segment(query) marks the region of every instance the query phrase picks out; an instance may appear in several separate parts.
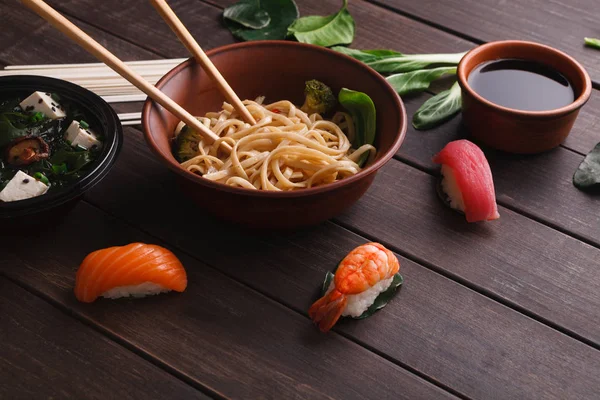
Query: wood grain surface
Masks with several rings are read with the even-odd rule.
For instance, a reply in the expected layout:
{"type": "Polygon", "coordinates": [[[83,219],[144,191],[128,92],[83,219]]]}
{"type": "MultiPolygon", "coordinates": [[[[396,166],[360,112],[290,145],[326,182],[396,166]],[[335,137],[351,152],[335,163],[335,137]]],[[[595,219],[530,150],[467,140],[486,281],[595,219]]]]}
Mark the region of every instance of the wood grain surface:
{"type": "Polygon", "coordinates": [[[574,57],[585,66],[594,81],[600,84],[600,65],[598,61],[598,52],[584,46],[583,37],[600,37],[600,30],[598,23],[600,16],[597,0],[579,0],[559,1],[531,0],[527,1],[511,0],[498,1],[494,0],[426,0],[416,2],[411,0],[373,0],[386,8],[398,11],[404,14],[416,17],[433,25],[450,31],[462,37],[466,37],[478,42],[513,39],[532,41],[549,45],[565,52],[574,57]]]}
{"type": "MultiPolygon", "coordinates": [[[[64,353],[66,358],[56,365],[58,388],[66,392],[49,392],[44,376],[30,390],[32,395],[83,398],[104,397],[98,382],[84,395],[83,384],[69,386],[67,377],[89,377],[82,354],[98,360],[100,383],[109,384],[125,371],[113,390],[127,399],[126,388],[141,387],[139,396],[132,390],[130,397],[160,398],[201,396],[202,392],[225,398],[401,398],[596,399],[600,385],[600,275],[600,221],[597,198],[576,191],[569,180],[584,154],[600,139],[600,98],[595,90],[563,147],[535,157],[518,157],[487,152],[495,179],[502,219],[488,224],[468,224],[441,204],[434,192],[437,170],[429,158],[450,140],[466,136],[458,118],[430,132],[409,131],[405,143],[358,204],[336,220],[311,229],[277,234],[257,233],[212,219],[181,195],[171,173],[151,155],[138,129],[125,128],[126,143],[114,169],[52,233],[52,242],[39,235],[9,237],[0,244],[0,271],[29,292],[0,277],[0,284],[10,287],[0,303],[10,314],[19,309],[19,323],[6,330],[3,317],[1,335],[8,333],[2,358],[25,371],[17,382],[39,372],[39,362],[49,363],[64,353]],[[136,300],[101,301],[88,305],[78,304],[72,294],[75,270],[86,253],[99,248],[139,240],[162,244],[173,249],[187,267],[190,283],[187,292],[136,300]],[[305,316],[325,275],[346,252],[367,240],[378,240],[398,252],[406,282],[395,299],[377,315],[365,321],[342,321],[329,336],[320,334],[305,316]],[[129,362],[112,369],[106,367],[110,351],[129,362]],[[40,350],[16,362],[17,355],[36,345],[40,350]],[[67,341],[58,336],[55,326],[68,326],[67,341]],[[136,376],[157,376],[146,388],[136,376]],[[36,338],[38,331],[50,345],[41,348],[36,338]],[[72,342],[87,346],[85,353],[73,348],[72,342]],[[33,309],[49,310],[36,320],[33,309]]],[[[462,52],[483,41],[510,38],[531,39],[557,46],[578,58],[599,80],[598,53],[578,45],[597,17],[588,0],[567,3],[533,1],[529,8],[515,0],[474,2],[389,0],[378,4],[355,0],[348,6],[358,25],[354,48],[389,48],[408,53],[462,52]]],[[[188,56],[186,51],[148,2],[54,0],[49,2],[118,56],[126,60],[188,56]]],[[[0,38],[0,65],[96,61],[14,0],[0,0],[0,11],[6,25],[0,38]]],[[[235,41],[221,23],[222,8],[234,0],[173,0],[168,2],[206,50],[235,41]]],[[[298,1],[301,15],[334,13],[340,6],[339,0],[298,1]]],[[[404,96],[409,116],[431,95],[404,96]]],[[[131,113],[140,104],[114,107],[131,113]]],[[[14,399],[15,389],[1,391],[14,399]]]]}
{"type": "Polygon", "coordinates": [[[0,276],[0,342],[0,399],[64,399],[68,398],[81,399],[142,399],[174,398],[187,399],[208,399],[208,397],[69,316],[37,297],[0,276]]]}
{"type": "MultiPolygon", "coordinates": [[[[12,279],[26,283],[112,336],[116,336],[130,348],[135,348],[156,363],[174,370],[190,383],[230,398],[341,399],[356,398],[411,399],[452,398],[447,393],[387,360],[337,334],[323,335],[303,316],[235,281],[180,251],[175,251],[188,272],[188,287],[184,293],[160,295],[144,299],[99,300],[90,304],[77,303],[73,291],[76,269],[86,254],[96,249],[138,241],[165,245],[86,203],[80,203],[52,233],[52,242],[40,237],[11,237],[3,244],[2,253],[9,252],[17,256],[4,262],[4,272],[12,279]]],[[[161,215],[168,215],[171,211],[164,209],[161,215]]],[[[314,294],[318,281],[309,295],[314,294]]]]}
{"type": "MultiPolygon", "coordinates": [[[[378,239],[393,247],[441,266],[456,279],[473,281],[524,306],[542,312],[553,321],[572,325],[580,333],[598,337],[596,313],[598,298],[589,280],[593,280],[600,254],[597,250],[556,232],[508,210],[502,210],[502,224],[487,228],[471,226],[442,206],[429,188],[430,176],[393,160],[378,176],[374,185],[361,202],[341,219],[375,234],[378,239]],[[557,251],[535,263],[540,254],[535,246],[546,245],[542,239],[520,245],[518,237],[530,232],[550,242],[564,241],[557,251]],[[593,262],[587,271],[573,271],[574,267],[593,262]],[[382,204],[381,196],[397,200],[394,204],[382,204]],[[565,308],[565,300],[584,309],[565,308]],[[562,262],[570,257],[577,257],[565,268],[562,262]],[[408,194],[397,189],[415,185],[408,194]],[[551,280],[556,272],[564,279],[551,280]],[[513,248],[513,254],[505,254],[505,248],[513,248]],[[389,182],[388,176],[394,176],[397,183],[389,182]],[[510,243],[504,241],[516,232],[510,243]],[[383,208],[389,211],[384,214],[377,211],[383,208]],[[552,299],[554,291],[561,297],[552,299]],[[579,279],[576,272],[586,274],[579,279]]],[[[533,365],[543,369],[558,368],[558,358],[546,365],[548,360],[559,354],[563,345],[579,343],[462,286],[403,258],[401,263],[406,282],[398,297],[375,318],[357,323],[342,324],[340,330],[350,327],[356,340],[392,357],[400,363],[408,365],[469,397],[481,398],[486,391],[505,391],[505,398],[524,398],[533,385],[536,392],[547,392],[550,397],[564,389],[552,385],[567,371],[559,372],[552,378],[537,370],[534,380],[524,377],[518,372],[533,365]],[[498,364],[511,363],[515,368],[495,371],[480,368],[487,358],[496,359],[498,364]],[[486,351],[464,353],[473,343],[472,331],[486,351]],[[463,366],[459,371],[448,367],[453,363],[463,366]],[[422,351],[425,344],[430,342],[432,351],[422,351]],[[449,337],[445,327],[457,330],[449,337]],[[529,345],[515,347],[516,342],[529,345]],[[381,336],[375,332],[387,332],[381,336]]],[[[283,302],[303,314],[308,309],[325,274],[351,249],[368,240],[331,224],[293,233],[264,235],[217,221],[205,215],[195,205],[179,196],[179,191],[170,171],[158,163],[144,146],[141,135],[135,136],[134,129],[129,129],[123,153],[113,173],[86,197],[87,201],[145,231],[171,243],[274,299],[283,302]],[[169,213],[155,213],[152,204],[144,201],[152,196],[169,213]],[[195,235],[180,234],[191,226],[200,227],[195,235]]],[[[600,363],[600,352],[581,345],[582,365],[600,363]]],[[[562,392],[561,397],[575,394],[562,392]]]]}

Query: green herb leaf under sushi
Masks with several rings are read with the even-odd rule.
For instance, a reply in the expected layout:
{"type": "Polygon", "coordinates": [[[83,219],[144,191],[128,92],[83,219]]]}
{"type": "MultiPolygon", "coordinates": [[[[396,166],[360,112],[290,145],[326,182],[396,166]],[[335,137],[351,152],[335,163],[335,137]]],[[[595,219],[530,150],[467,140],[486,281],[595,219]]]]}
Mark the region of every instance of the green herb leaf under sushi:
{"type": "Polygon", "coordinates": [[[256,29],[250,28],[232,20],[224,18],[224,22],[226,26],[236,38],[246,41],[263,40],[282,40],[286,38],[288,34],[288,28],[292,23],[298,19],[299,15],[298,9],[296,3],[292,0],[261,0],[260,9],[270,16],[270,22],[264,27],[260,29],[256,29]]]}
{"type": "Polygon", "coordinates": [[[288,34],[293,35],[295,39],[301,42],[327,47],[342,44],[351,44],[354,38],[355,32],[355,22],[347,8],[347,0],[344,0],[342,7],[337,13],[327,16],[309,16],[298,19],[288,28],[288,34]]]}
{"type": "Polygon", "coordinates": [[[573,177],[573,184],[579,189],[586,191],[596,191],[600,190],[600,143],[598,143],[587,155],[577,169],[573,177]]]}
{"type": "MultiPolygon", "coordinates": [[[[355,129],[355,136],[353,146],[357,148],[365,144],[373,144],[375,139],[376,131],[376,110],[373,102],[369,96],[362,92],[342,88],[338,95],[338,101],[351,115],[354,121],[355,129]]],[[[358,162],[358,166],[363,166],[368,157],[368,153],[364,153],[358,162]]]]}
{"type": "Polygon", "coordinates": [[[437,68],[427,69],[395,74],[388,77],[386,79],[390,85],[394,88],[399,95],[423,91],[428,89],[431,83],[436,80],[447,74],[456,74],[457,68],[455,67],[439,67],[437,68]]]}
{"type": "MultiPolygon", "coordinates": [[[[373,303],[364,313],[357,317],[351,317],[354,319],[363,319],[372,316],[377,311],[386,306],[394,296],[398,289],[403,283],[404,279],[400,273],[396,273],[388,289],[378,295],[373,303]]],[[[334,278],[335,270],[332,272],[327,272],[323,285],[321,295],[324,296],[334,278]]]]}
{"type": "Polygon", "coordinates": [[[433,128],[451,118],[461,110],[461,90],[457,81],[450,89],[439,93],[425,102],[417,111],[413,117],[413,126],[417,129],[421,130],[433,128]]]}

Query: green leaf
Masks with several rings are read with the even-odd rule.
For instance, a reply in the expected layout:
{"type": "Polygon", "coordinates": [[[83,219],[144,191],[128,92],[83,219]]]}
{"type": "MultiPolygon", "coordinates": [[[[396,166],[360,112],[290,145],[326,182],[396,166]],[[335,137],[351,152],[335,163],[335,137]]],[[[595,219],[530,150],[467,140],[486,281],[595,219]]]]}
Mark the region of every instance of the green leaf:
{"type": "Polygon", "coordinates": [[[252,29],[228,19],[224,19],[225,25],[232,33],[237,38],[245,41],[262,40],[284,40],[287,36],[287,29],[298,18],[299,14],[296,4],[293,0],[261,0],[261,8],[270,16],[271,20],[269,24],[263,28],[259,29],[252,29]]]}
{"type": "Polygon", "coordinates": [[[600,189],[600,142],[587,155],[579,166],[573,177],[573,185],[579,189],[586,191],[595,191],[600,189]]]}
{"type": "Polygon", "coordinates": [[[336,46],[331,49],[344,54],[366,63],[387,58],[394,57],[402,56],[401,53],[390,50],[379,49],[371,50],[363,50],[351,49],[344,46],[336,46]]]}
{"type": "Polygon", "coordinates": [[[58,164],[58,173],[66,173],[68,169],[69,174],[75,173],[85,166],[90,163],[93,159],[89,151],[72,151],[61,149],[51,156],[49,160],[53,165],[52,169],[56,174],[55,168],[58,164]],[[64,164],[65,168],[62,167],[64,164]]]}
{"type": "Polygon", "coordinates": [[[593,48],[600,49],[600,39],[592,38],[584,38],[586,46],[593,47],[593,48]]]}
{"type": "Polygon", "coordinates": [[[420,70],[392,75],[387,78],[386,79],[398,94],[402,95],[426,90],[434,80],[438,79],[446,74],[456,74],[457,68],[455,67],[439,67],[437,68],[420,70]]]}
{"type": "Polygon", "coordinates": [[[423,130],[432,128],[444,122],[454,116],[461,108],[461,91],[457,81],[449,90],[444,91],[429,99],[417,110],[413,117],[413,125],[416,129],[423,130]]]}
{"type": "MultiPolygon", "coordinates": [[[[402,285],[404,280],[401,274],[396,272],[388,289],[378,295],[373,303],[364,313],[357,317],[350,317],[354,319],[364,319],[373,315],[377,311],[386,306],[393,297],[397,291],[398,287],[402,285]]],[[[335,276],[334,274],[337,269],[337,266],[333,273],[328,271],[322,286],[321,296],[325,295],[335,276]]]]}
{"type": "Polygon", "coordinates": [[[377,60],[366,62],[373,69],[382,74],[389,74],[414,71],[438,64],[443,64],[458,65],[465,53],[453,53],[451,54],[423,54],[405,55],[393,57],[387,57],[377,60]]]}
{"type": "Polygon", "coordinates": [[[267,11],[261,8],[261,0],[242,0],[224,9],[223,17],[251,29],[260,29],[265,27],[270,23],[271,19],[267,11]]]}
{"type": "MultiPolygon", "coordinates": [[[[368,95],[364,93],[344,88],[342,88],[338,95],[338,102],[349,112],[353,119],[355,127],[355,136],[353,146],[357,148],[365,144],[373,144],[376,133],[376,111],[374,103],[368,95]]],[[[368,157],[368,153],[363,154],[358,162],[359,166],[363,165],[368,157]]]]}
{"type": "Polygon", "coordinates": [[[327,47],[342,44],[349,44],[353,42],[355,31],[355,24],[354,20],[347,9],[347,0],[343,0],[342,8],[335,14],[327,16],[309,16],[298,19],[288,28],[288,34],[293,36],[300,42],[312,44],[327,47]]]}

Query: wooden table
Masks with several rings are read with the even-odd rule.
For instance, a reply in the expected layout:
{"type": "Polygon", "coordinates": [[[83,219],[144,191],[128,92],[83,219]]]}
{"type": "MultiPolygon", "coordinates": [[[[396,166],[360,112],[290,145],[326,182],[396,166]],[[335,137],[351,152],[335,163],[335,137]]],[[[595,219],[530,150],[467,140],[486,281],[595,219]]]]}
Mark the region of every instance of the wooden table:
{"type": "MultiPolygon", "coordinates": [[[[315,228],[284,234],[259,234],[214,221],[181,195],[170,172],[156,161],[143,141],[140,127],[126,127],[124,149],[109,176],[94,187],[51,234],[14,237],[3,231],[0,252],[0,399],[247,398],[431,399],[444,398],[510,399],[599,399],[600,395],[600,200],[572,187],[571,178],[582,158],[600,139],[600,94],[595,90],[564,145],[547,153],[527,158],[488,153],[494,175],[501,218],[493,223],[469,224],[443,206],[432,189],[438,172],[429,158],[449,141],[466,136],[458,118],[432,131],[418,132],[410,128],[405,142],[395,158],[382,169],[368,193],[348,212],[315,228]],[[167,245],[181,258],[189,273],[189,286],[184,294],[161,295],[141,300],[101,300],[91,304],[78,304],[73,294],[75,271],[86,254],[96,249],[136,241],[167,245]],[[370,240],[380,241],[398,254],[405,283],[393,302],[373,317],[362,321],[341,321],[329,335],[318,332],[305,313],[315,298],[326,271],[353,247],[370,240]]],[[[598,0],[527,1],[465,0],[352,0],[349,8],[358,23],[354,48],[389,48],[408,53],[459,52],[489,40],[524,39],[547,43],[569,53],[584,64],[600,89],[600,52],[582,47],[583,36],[600,36],[598,0]]],[[[184,57],[188,54],[146,1],[55,0],[51,3],[120,57],[127,60],[184,57]]],[[[95,61],[15,0],[1,0],[0,64],[4,65],[95,61]]],[[[172,6],[205,49],[235,41],[219,21],[225,1],[171,0],[172,6]]],[[[328,14],[338,9],[340,0],[299,0],[301,15],[328,14]]],[[[410,116],[432,93],[404,97],[410,116]]]]}

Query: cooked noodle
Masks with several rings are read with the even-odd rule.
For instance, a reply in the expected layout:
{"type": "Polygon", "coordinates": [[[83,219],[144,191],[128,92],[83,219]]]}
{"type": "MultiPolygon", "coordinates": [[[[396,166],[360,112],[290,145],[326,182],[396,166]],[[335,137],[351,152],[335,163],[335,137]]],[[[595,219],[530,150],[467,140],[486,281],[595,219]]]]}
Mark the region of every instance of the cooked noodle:
{"type": "MultiPolygon", "coordinates": [[[[210,112],[198,119],[220,138],[210,145],[200,140],[197,151],[198,155],[180,164],[186,169],[207,179],[233,186],[251,189],[272,190],[292,190],[317,186],[333,182],[358,173],[361,169],[357,163],[364,153],[369,153],[368,163],[375,157],[375,148],[371,145],[364,145],[355,150],[350,147],[354,136],[354,126],[351,116],[343,112],[336,113],[331,121],[324,120],[319,114],[308,115],[288,101],[281,101],[267,105],[262,104],[263,98],[259,98],[254,101],[247,100],[243,102],[258,123],[252,126],[244,122],[230,104],[224,103],[221,112],[210,112]],[[229,156],[218,149],[222,141],[228,143],[233,149],[229,156]]],[[[184,125],[180,123],[175,133],[179,134],[184,125]]]]}

